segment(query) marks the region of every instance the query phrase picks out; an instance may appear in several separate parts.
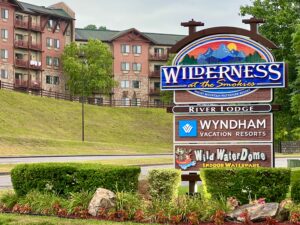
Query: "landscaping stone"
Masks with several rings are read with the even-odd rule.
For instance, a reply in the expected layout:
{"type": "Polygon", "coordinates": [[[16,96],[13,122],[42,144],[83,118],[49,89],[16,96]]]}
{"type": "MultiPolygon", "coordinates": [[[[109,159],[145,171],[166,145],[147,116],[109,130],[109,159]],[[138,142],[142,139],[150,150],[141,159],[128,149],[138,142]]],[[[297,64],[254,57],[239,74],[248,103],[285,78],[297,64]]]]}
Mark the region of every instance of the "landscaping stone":
{"type": "Polygon", "coordinates": [[[264,204],[249,204],[243,205],[234,210],[233,212],[227,215],[229,220],[239,221],[242,222],[244,221],[244,217],[241,217],[241,214],[245,212],[247,210],[251,221],[255,222],[264,221],[267,217],[271,217],[274,218],[277,214],[279,210],[279,204],[277,203],[266,203],[264,204]]]}
{"type": "Polygon", "coordinates": [[[102,188],[98,188],[95,193],[92,199],[89,204],[88,211],[92,216],[97,216],[99,209],[103,208],[105,209],[109,209],[115,206],[116,202],[116,196],[112,191],[102,188]]]}

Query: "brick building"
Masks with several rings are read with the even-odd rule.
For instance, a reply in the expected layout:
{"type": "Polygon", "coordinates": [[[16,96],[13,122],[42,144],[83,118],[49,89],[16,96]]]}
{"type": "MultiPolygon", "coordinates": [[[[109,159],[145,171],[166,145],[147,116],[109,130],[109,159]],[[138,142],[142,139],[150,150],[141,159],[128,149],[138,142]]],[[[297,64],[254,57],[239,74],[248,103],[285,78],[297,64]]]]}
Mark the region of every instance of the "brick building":
{"type": "MultiPolygon", "coordinates": [[[[75,40],[80,44],[84,44],[90,39],[97,39],[109,45],[113,55],[114,60],[113,71],[114,79],[118,82],[118,86],[115,87],[110,98],[116,101],[120,100],[119,104],[123,105],[127,105],[131,104],[135,105],[139,105],[143,102],[148,102],[151,104],[159,104],[160,100],[159,90],[160,88],[160,66],[165,65],[168,59],[168,49],[172,47],[175,43],[184,37],[183,35],[164,34],[154,33],[149,33],[141,32],[133,28],[124,31],[100,30],[76,29],[75,35],[75,40]]],[[[106,97],[99,94],[98,97],[104,100],[110,100],[106,97]]]]}
{"type": "Polygon", "coordinates": [[[61,92],[65,90],[65,80],[62,73],[62,69],[60,61],[60,57],[65,45],[73,41],[75,36],[75,28],[74,24],[75,14],[65,3],[58,3],[49,7],[37,6],[15,0],[0,0],[0,8],[1,12],[0,19],[1,38],[0,39],[0,52],[1,50],[0,61],[1,81],[6,82],[13,83],[15,88],[25,89],[33,91],[42,89],[61,92]]]}

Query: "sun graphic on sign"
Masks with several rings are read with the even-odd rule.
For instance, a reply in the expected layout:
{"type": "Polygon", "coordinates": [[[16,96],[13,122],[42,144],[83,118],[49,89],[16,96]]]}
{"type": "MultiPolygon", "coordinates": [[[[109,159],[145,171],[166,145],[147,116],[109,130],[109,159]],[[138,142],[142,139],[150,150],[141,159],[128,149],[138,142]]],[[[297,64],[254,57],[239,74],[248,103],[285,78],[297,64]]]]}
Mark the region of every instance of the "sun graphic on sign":
{"type": "Polygon", "coordinates": [[[235,43],[229,43],[227,46],[227,47],[230,51],[233,50],[237,50],[237,47],[235,43]]]}

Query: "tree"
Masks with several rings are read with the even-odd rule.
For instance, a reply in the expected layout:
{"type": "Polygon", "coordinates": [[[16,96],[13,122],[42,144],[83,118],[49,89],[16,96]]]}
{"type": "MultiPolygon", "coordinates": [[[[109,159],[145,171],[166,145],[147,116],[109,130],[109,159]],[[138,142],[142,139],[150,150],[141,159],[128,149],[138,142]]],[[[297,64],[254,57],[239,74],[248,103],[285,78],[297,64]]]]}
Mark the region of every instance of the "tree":
{"type": "Polygon", "coordinates": [[[106,26],[99,26],[98,30],[104,31],[107,30],[106,26]]]}
{"type": "MultiPolygon", "coordinates": [[[[172,103],[173,101],[173,91],[161,91],[160,94],[160,100],[163,102],[169,104],[167,103],[172,103]]],[[[168,60],[166,64],[168,66],[172,65],[173,59],[175,58],[175,54],[170,54],[168,60]]]]}
{"type": "Polygon", "coordinates": [[[93,92],[97,91],[105,94],[110,92],[114,86],[115,82],[112,76],[112,68],[113,60],[111,52],[107,45],[98,40],[89,40],[86,45],[78,45],[74,42],[66,46],[62,55],[63,71],[67,78],[67,84],[71,93],[71,94],[78,95],[85,97],[92,95],[93,92]],[[81,54],[83,54],[84,58],[81,58],[81,54]]]}
{"type": "Polygon", "coordinates": [[[97,30],[97,26],[93,24],[90,24],[86,26],[85,25],[84,29],[97,30]]]}
{"type": "MultiPolygon", "coordinates": [[[[289,84],[293,84],[295,81],[297,76],[296,69],[296,57],[293,52],[292,39],[292,34],[296,31],[297,22],[300,18],[300,12],[299,14],[300,5],[299,0],[252,0],[252,5],[240,6],[240,13],[242,16],[249,15],[265,19],[266,23],[262,24],[259,28],[259,32],[279,46],[280,48],[272,51],[277,61],[284,61],[288,63],[288,69],[289,73],[288,76],[289,84]]],[[[279,140],[290,139],[295,139],[292,130],[299,126],[299,120],[295,120],[294,114],[291,110],[291,95],[293,92],[293,85],[289,85],[289,87],[285,89],[275,89],[275,103],[282,105],[282,111],[276,113],[275,122],[275,139],[279,140]]]]}
{"type": "MultiPolygon", "coordinates": [[[[296,120],[300,121],[300,24],[298,24],[295,34],[293,36],[293,47],[295,51],[295,54],[297,58],[297,77],[293,85],[294,92],[293,92],[291,100],[292,100],[292,110],[295,115],[294,114],[295,120],[296,120]]],[[[296,127],[292,132],[296,139],[299,140],[300,138],[300,127],[296,127]]]]}

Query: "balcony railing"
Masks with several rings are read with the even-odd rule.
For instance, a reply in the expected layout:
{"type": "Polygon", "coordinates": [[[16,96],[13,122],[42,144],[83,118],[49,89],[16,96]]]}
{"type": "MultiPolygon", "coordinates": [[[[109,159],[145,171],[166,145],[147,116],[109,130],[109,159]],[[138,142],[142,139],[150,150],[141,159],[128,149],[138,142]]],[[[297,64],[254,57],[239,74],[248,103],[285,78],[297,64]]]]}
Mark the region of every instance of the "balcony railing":
{"type": "Polygon", "coordinates": [[[30,29],[34,31],[39,31],[40,33],[41,29],[41,26],[39,24],[35,24],[31,23],[30,25],[30,29]]]}
{"type": "Polygon", "coordinates": [[[28,42],[23,40],[16,40],[15,43],[15,47],[22,48],[28,48],[28,42]]]}
{"type": "Polygon", "coordinates": [[[159,70],[155,70],[151,72],[150,73],[150,78],[160,78],[160,71],[159,70]]]}
{"type": "Polygon", "coordinates": [[[151,88],[149,92],[149,95],[160,95],[160,89],[158,88],[151,88]]]}
{"type": "Polygon", "coordinates": [[[15,22],[15,27],[20,28],[28,29],[28,25],[29,25],[28,21],[20,20],[21,19],[16,19],[15,22]]]}
{"type": "Polygon", "coordinates": [[[39,61],[35,61],[31,60],[29,63],[29,68],[35,70],[41,70],[42,68],[41,62],[39,61]]]}
{"type": "Polygon", "coordinates": [[[168,59],[168,55],[166,54],[150,54],[150,60],[159,61],[167,61],[168,59]]]}
{"type": "Polygon", "coordinates": [[[37,50],[41,50],[42,49],[41,44],[36,44],[38,43],[33,44],[35,43],[30,43],[29,46],[30,49],[37,50]]]}
{"type": "Polygon", "coordinates": [[[29,83],[29,87],[32,89],[38,90],[41,89],[41,85],[40,81],[35,81],[37,80],[33,81],[30,81],[29,83]]]}
{"type": "Polygon", "coordinates": [[[16,59],[15,62],[15,64],[17,67],[28,68],[28,60],[18,59],[16,59]]]}
{"type": "Polygon", "coordinates": [[[15,79],[14,87],[15,86],[16,87],[27,88],[28,86],[28,80],[19,79],[15,79]]]}

